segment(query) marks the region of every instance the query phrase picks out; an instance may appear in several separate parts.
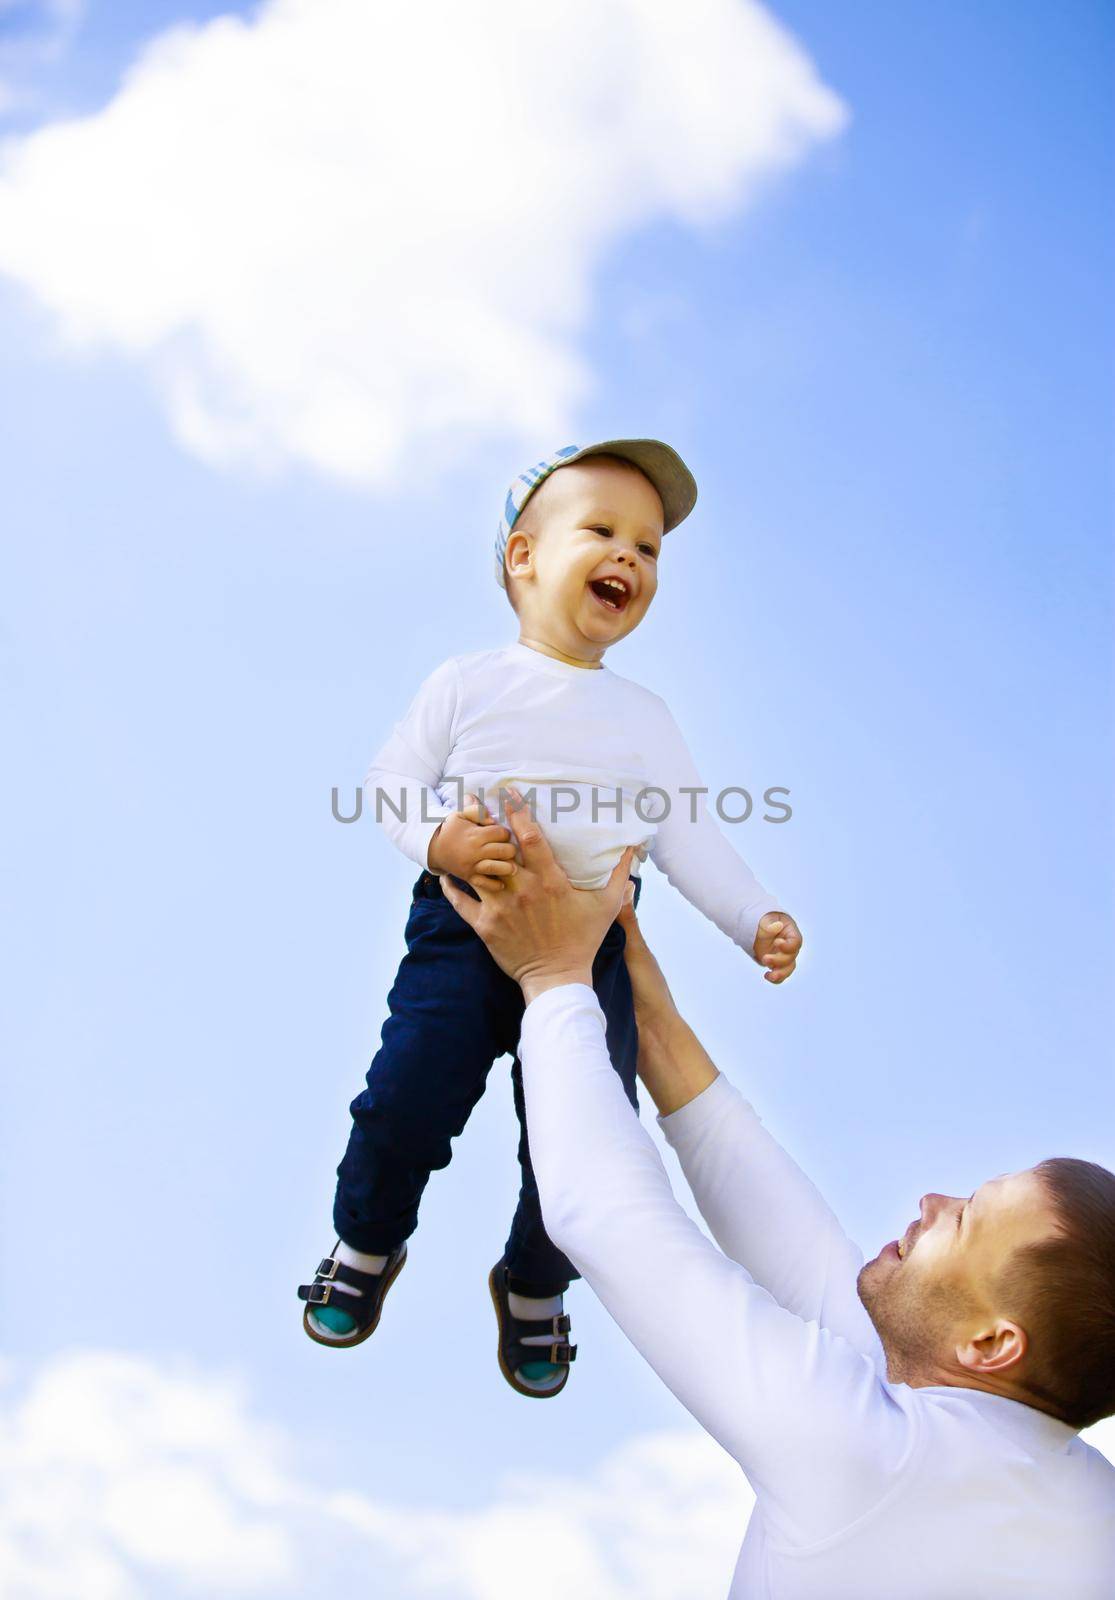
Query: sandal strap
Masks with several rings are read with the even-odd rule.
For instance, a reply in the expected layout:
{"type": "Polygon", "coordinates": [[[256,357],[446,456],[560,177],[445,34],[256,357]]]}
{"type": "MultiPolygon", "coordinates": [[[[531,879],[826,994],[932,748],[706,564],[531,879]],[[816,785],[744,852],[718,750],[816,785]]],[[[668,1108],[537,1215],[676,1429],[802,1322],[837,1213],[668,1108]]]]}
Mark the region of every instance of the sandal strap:
{"type": "Polygon", "coordinates": [[[398,1258],[405,1251],[405,1246],[400,1246],[388,1256],[383,1272],[374,1274],[352,1268],[333,1256],[322,1258],[313,1283],[298,1285],[297,1297],[312,1306],[330,1305],[347,1313],[362,1327],[374,1314],[385,1292],[385,1283],[398,1258]],[[350,1293],[349,1289],[360,1290],[359,1294],[350,1293]]]}
{"type": "Polygon", "coordinates": [[[329,1282],[315,1281],[310,1284],[299,1285],[297,1291],[298,1298],[313,1306],[330,1306],[347,1312],[359,1321],[370,1304],[374,1309],[375,1301],[368,1296],[351,1294],[329,1282]]]}
{"type": "Polygon", "coordinates": [[[548,1335],[555,1339],[561,1339],[570,1332],[571,1322],[568,1314],[560,1314],[548,1318],[536,1319],[519,1319],[509,1315],[505,1318],[509,1337],[519,1340],[525,1337],[548,1335]]]}
{"type": "Polygon", "coordinates": [[[577,1346],[565,1340],[557,1340],[548,1345],[528,1345],[521,1341],[511,1342],[507,1347],[507,1355],[511,1366],[516,1369],[531,1362],[548,1362],[553,1365],[569,1365],[576,1359],[577,1346]]]}
{"type": "MultiPolygon", "coordinates": [[[[356,1269],[343,1263],[337,1257],[327,1257],[322,1259],[316,1271],[315,1282],[320,1281],[336,1282],[360,1290],[364,1293],[375,1293],[382,1281],[384,1273],[370,1273],[356,1269]]],[[[391,1261],[390,1256],[384,1270],[386,1273],[391,1261]]]]}
{"type": "Polygon", "coordinates": [[[521,1319],[510,1317],[506,1345],[506,1353],[513,1369],[531,1362],[548,1361],[554,1365],[567,1365],[576,1359],[577,1348],[567,1338],[571,1325],[568,1313],[542,1319],[521,1319]],[[527,1343],[528,1337],[550,1335],[550,1345],[527,1343]]]}

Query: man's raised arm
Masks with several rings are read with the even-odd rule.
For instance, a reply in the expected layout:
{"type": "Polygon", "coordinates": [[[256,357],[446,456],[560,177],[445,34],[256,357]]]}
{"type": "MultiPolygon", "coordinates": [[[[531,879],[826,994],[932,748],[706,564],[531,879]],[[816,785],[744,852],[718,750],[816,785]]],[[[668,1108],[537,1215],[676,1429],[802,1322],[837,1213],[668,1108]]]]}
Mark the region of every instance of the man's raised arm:
{"type": "Polygon", "coordinates": [[[657,1150],[629,1104],[608,1057],[603,1014],[592,988],[580,981],[538,992],[526,1008],[520,1042],[528,1131],[544,1222],[553,1242],[566,1253],[622,1330],[691,1414],[735,1457],[765,1500],[765,1514],[775,1536],[797,1543],[828,1537],[880,1503],[911,1443],[909,1419],[887,1397],[873,1361],[835,1333],[786,1309],[708,1239],[678,1204],[657,1150]]]}
{"type": "Polygon", "coordinates": [[[784,1307],[841,1335],[882,1366],[882,1348],[854,1287],[862,1258],[813,1184],[761,1124],[758,1114],[716,1067],[679,1011],[658,964],[645,942],[631,905],[620,914],[627,938],[626,957],[634,993],[639,1034],[639,1075],[659,1110],[659,1124],[676,1153],[699,1208],[717,1243],[784,1307]]]}
{"type": "Polygon", "coordinates": [[[556,862],[539,827],[518,808],[508,816],[522,853],[522,866],[502,893],[479,892],[479,904],[442,878],[446,897],[486,943],[494,959],[520,986],[527,1001],[520,1042],[528,1128],[544,1223],[626,1334],[686,1407],[732,1453],[767,1497],[766,1518],[778,1534],[797,1541],[825,1537],[880,1502],[911,1442],[909,1418],[887,1395],[873,1361],[843,1337],[785,1308],[701,1232],[676,1201],[659,1154],[626,1097],[608,1056],[603,1013],[591,986],[593,957],[621,905],[632,851],[626,852],[602,890],[575,890],[556,862]]]}

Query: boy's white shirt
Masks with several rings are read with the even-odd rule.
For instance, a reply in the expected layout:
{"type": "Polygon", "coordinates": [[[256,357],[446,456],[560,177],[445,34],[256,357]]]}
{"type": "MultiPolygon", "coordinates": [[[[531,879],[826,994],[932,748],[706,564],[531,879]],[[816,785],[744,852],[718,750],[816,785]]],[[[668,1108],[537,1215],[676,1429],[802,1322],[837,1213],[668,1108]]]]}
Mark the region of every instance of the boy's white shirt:
{"type": "Polygon", "coordinates": [[[365,776],[365,803],[403,853],[425,868],[431,839],[440,821],[461,805],[463,793],[481,793],[495,817],[499,787],[511,783],[536,793],[536,815],[561,865],[578,888],[602,885],[629,843],[642,846],[668,881],[750,955],[761,916],[779,907],[715,822],[686,742],[662,697],[607,668],[582,668],[549,657],[517,641],[501,648],[452,657],[430,673],[365,776]],[[392,802],[376,801],[377,788],[392,802]],[[668,809],[657,790],[667,791],[668,809]]]}
{"type": "Polygon", "coordinates": [[[685,1107],[660,1120],[716,1244],[694,1224],[675,1199],[660,1154],[627,1100],[609,1059],[603,1014],[591,987],[572,983],[544,992],[526,1007],[520,1042],[528,1133],[545,1227],[631,1341],[686,1408],[743,1468],[757,1496],[729,1600],[1108,1600],[1115,1591],[1115,1468],[1066,1424],[1015,1400],[960,1387],[913,1388],[887,1382],[881,1342],[855,1291],[862,1258],[819,1194],[723,1074],[685,1107]]]}

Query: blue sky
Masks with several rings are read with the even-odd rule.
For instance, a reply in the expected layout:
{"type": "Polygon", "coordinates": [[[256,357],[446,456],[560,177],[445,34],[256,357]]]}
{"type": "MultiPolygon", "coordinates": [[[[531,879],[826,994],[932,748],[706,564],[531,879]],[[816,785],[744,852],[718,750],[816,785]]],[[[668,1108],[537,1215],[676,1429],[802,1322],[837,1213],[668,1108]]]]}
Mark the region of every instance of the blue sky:
{"type": "MultiPolygon", "coordinates": [[[[793,821],[739,826],[732,837],[804,927],[808,955],[778,992],[652,873],[642,920],[683,1008],[721,1065],[811,1173],[869,1254],[908,1222],[923,1190],[967,1193],[984,1178],[1062,1152],[1115,1164],[1110,978],[1113,949],[1111,403],[1112,16],[1106,6],[799,4],[773,9],[848,114],[745,196],[693,219],[657,203],[597,244],[582,231],[584,303],[549,326],[583,372],[564,398],[562,438],[523,433],[485,412],[462,449],[416,430],[400,476],[360,482],[275,432],[266,466],[189,447],[168,415],[160,350],[107,336],[68,348],[40,267],[5,272],[0,184],[0,459],[7,574],[0,651],[10,757],[3,798],[9,978],[5,1302],[11,1392],[23,1395],[52,1364],[106,1351],[204,1386],[235,1377],[250,1415],[284,1432],[305,1482],[391,1505],[474,1512],[541,1470],[572,1483],[621,1449],[686,1420],[584,1294],[570,1296],[582,1358],[559,1405],[526,1406],[498,1378],[484,1276],[500,1251],[517,1184],[507,1062],[499,1064],[450,1169],[430,1185],[410,1261],[373,1343],[341,1358],[303,1337],[293,1289],[328,1244],[333,1174],[400,953],[411,868],[368,824],[343,828],[330,819],[330,787],[351,788],[420,679],[443,657],[513,638],[512,616],[490,575],[490,544],[507,479],[557,443],[626,433],[665,436],[689,459],[701,488],[697,513],[667,546],[653,612],[608,663],[667,697],[710,783],[791,789],[793,821]]],[[[9,147],[57,118],[98,114],[153,31],[217,7],[88,5],[52,59],[6,38],[9,147]]],[[[184,1568],[142,1569],[141,1594],[177,1595],[184,1568]]],[[[434,1593],[403,1563],[379,1600],[434,1593]]],[[[547,226],[544,197],[527,197],[521,226],[547,226]]],[[[307,324],[333,313],[325,295],[302,306],[307,324]]]]}

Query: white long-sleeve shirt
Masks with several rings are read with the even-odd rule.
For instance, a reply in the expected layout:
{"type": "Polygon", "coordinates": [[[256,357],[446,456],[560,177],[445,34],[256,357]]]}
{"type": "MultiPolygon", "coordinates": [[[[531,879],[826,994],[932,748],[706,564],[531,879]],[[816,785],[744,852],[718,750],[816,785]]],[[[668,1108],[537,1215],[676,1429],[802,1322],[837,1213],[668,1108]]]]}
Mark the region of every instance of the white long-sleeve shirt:
{"type": "Polygon", "coordinates": [[[535,813],[559,862],[577,887],[602,886],[629,843],[644,849],[671,884],[750,955],[760,917],[778,906],[714,821],[690,752],[666,704],[658,695],[610,670],[578,667],[549,657],[516,641],[506,647],[450,658],[425,680],[404,716],[372,762],[364,781],[365,801],[399,849],[425,868],[430,841],[441,819],[463,804],[463,794],[481,791],[493,815],[498,815],[498,789],[510,783],[535,792],[535,813]]]}
{"type": "Polygon", "coordinates": [[[677,1204],[657,1148],[628,1103],[607,1055],[603,1015],[592,988],[572,984],[546,991],[527,1007],[520,1040],[529,1138],[546,1228],[646,1360],[705,1429],[739,1462],[756,1493],[756,1504],[730,1588],[730,1600],[1104,1600],[1115,1594],[1115,1468],[1063,1422],[1011,1399],[957,1387],[912,1388],[887,1382],[881,1345],[854,1288],[862,1259],[820,1196],[723,1074],[686,1106],[659,1121],[717,1243],[713,1244],[677,1204]]]}

